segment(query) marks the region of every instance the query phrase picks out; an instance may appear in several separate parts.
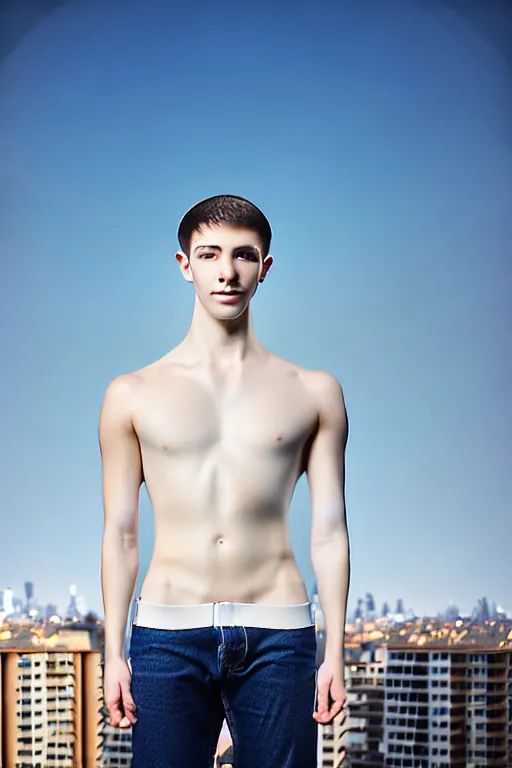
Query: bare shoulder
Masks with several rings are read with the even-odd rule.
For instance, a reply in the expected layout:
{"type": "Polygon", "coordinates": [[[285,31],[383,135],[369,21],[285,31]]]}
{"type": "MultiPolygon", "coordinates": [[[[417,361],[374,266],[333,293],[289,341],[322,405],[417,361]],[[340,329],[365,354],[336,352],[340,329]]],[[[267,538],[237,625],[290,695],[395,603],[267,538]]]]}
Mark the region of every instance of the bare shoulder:
{"type": "Polygon", "coordinates": [[[300,377],[304,385],[318,401],[320,405],[344,405],[344,396],[341,384],[336,377],[327,371],[302,369],[300,373],[300,377]]]}
{"type": "Polygon", "coordinates": [[[133,407],[134,389],[136,386],[136,378],[134,374],[122,374],[111,381],[106,388],[100,415],[100,432],[107,425],[113,422],[121,422],[130,420],[133,407]]]}
{"type": "Polygon", "coordinates": [[[339,429],[345,432],[348,428],[346,408],[344,395],[342,387],[338,379],[328,372],[320,370],[304,370],[301,377],[304,385],[311,394],[317,408],[320,421],[339,429]]]}
{"type": "Polygon", "coordinates": [[[176,354],[176,350],[173,350],[162,357],[132,372],[119,375],[108,384],[105,396],[105,400],[122,403],[133,402],[144,388],[144,386],[159,378],[162,372],[166,372],[172,369],[176,354]]]}
{"type": "Polygon", "coordinates": [[[275,366],[280,368],[283,374],[291,375],[297,378],[310,395],[321,408],[330,407],[345,409],[345,404],[343,390],[341,385],[337,378],[327,371],[307,369],[285,359],[273,356],[273,362],[275,366]]]}
{"type": "Polygon", "coordinates": [[[337,423],[341,426],[346,425],[347,419],[344,393],[341,385],[337,378],[327,371],[307,369],[287,360],[272,355],[272,363],[280,372],[284,376],[291,376],[297,380],[316,411],[320,419],[327,419],[332,423],[337,423]]]}

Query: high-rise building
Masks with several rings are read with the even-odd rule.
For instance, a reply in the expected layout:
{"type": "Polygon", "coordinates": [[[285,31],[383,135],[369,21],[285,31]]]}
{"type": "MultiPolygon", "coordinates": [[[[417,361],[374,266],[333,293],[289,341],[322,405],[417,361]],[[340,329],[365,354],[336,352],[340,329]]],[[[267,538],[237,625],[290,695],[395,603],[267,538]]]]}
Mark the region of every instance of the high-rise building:
{"type": "Polygon", "coordinates": [[[9,587],[4,590],[3,601],[3,605],[6,616],[14,613],[14,609],[13,600],[14,594],[11,588],[9,587]]]}
{"type": "Polygon", "coordinates": [[[46,622],[47,621],[52,617],[55,616],[58,616],[58,607],[56,604],[48,603],[46,607],[44,617],[46,622]]]}
{"type": "Polygon", "coordinates": [[[101,733],[102,735],[102,749],[101,768],[130,768],[132,761],[132,736],[131,727],[127,729],[121,729],[110,725],[105,717],[101,733]]]}
{"type": "Polygon", "coordinates": [[[86,615],[87,611],[87,607],[85,597],[79,594],[76,598],[76,605],[78,614],[80,617],[84,617],[86,615]]]}
{"type": "Polygon", "coordinates": [[[28,604],[33,599],[34,595],[34,583],[30,581],[26,581],[24,584],[25,594],[27,602],[28,604]]]}
{"type": "Polygon", "coordinates": [[[82,652],[50,651],[0,649],[0,708],[2,715],[1,766],[30,766],[34,768],[76,768],[96,768],[101,754],[101,731],[100,696],[101,688],[100,655],[98,651],[82,652]]]}
{"type": "Polygon", "coordinates": [[[343,709],[330,725],[318,725],[318,734],[317,768],[341,768],[346,765],[346,751],[348,742],[347,719],[346,709],[343,709]]]}
{"type": "Polygon", "coordinates": [[[34,583],[31,581],[27,581],[24,583],[25,597],[25,604],[22,608],[22,614],[29,615],[33,611],[37,611],[36,602],[34,598],[34,583]]]}
{"type": "Polygon", "coordinates": [[[391,768],[487,768],[504,768],[509,765],[512,752],[512,710],[510,700],[512,688],[512,649],[470,649],[457,645],[424,648],[418,646],[390,644],[388,656],[385,699],[383,751],[386,755],[385,765],[391,768]]]}
{"type": "Polygon", "coordinates": [[[345,670],[348,712],[346,725],[347,735],[347,755],[348,765],[352,768],[360,768],[364,767],[379,768],[384,765],[384,754],[380,751],[383,735],[384,704],[387,654],[386,648],[377,646],[361,651],[358,659],[347,661],[345,670]]]}
{"type": "Polygon", "coordinates": [[[21,615],[23,606],[22,599],[18,597],[13,597],[12,602],[13,608],[13,612],[16,614],[21,615]]]}
{"type": "Polygon", "coordinates": [[[77,588],[75,584],[71,584],[69,588],[70,601],[66,610],[66,619],[71,620],[77,620],[81,618],[77,602],[77,588]]]}
{"type": "Polygon", "coordinates": [[[372,619],[375,617],[375,601],[373,595],[367,592],[365,602],[366,600],[366,617],[372,619]]]}

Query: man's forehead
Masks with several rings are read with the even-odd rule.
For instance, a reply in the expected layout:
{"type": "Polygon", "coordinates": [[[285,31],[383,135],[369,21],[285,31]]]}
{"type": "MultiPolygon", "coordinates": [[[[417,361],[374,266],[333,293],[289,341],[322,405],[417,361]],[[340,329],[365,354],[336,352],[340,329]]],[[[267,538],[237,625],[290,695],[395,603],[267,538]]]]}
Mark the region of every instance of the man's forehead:
{"type": "Polygon", "coordinates": [[[190,242],[191,248],[197,248],[203,245],[216,245],[222,248],[227,247],[252,246],[260,250],[262,249],[262,243],[259,234],[253,229],[221,223],[222,224],[214,224],[202,225],[192,233],[190,242]]]}

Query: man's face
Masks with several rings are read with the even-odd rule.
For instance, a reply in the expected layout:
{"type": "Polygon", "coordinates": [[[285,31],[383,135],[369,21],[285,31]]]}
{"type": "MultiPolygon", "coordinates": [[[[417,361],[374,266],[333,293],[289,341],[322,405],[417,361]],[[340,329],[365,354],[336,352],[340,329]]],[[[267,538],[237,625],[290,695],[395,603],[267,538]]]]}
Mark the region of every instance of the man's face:
{"type": "Polygon", "coordinates": [[[209,314],[218,319],[236,319],[246,310],[259,282],[263,280],[272,262],[272,256],[263,257],[263,247],[258,234],[253,230],[225,224],[205,226],[192,234],[189,257],[177,254],[183,274],[186,280],[193,283],[198,299],[209,314]]]}

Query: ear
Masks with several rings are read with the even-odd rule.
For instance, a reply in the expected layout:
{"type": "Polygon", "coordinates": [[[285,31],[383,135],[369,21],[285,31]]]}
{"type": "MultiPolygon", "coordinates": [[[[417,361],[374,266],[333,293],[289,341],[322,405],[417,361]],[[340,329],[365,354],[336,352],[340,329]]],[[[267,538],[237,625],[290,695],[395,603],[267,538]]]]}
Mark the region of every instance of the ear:
{"type": "Polygon", "coordinates": [[[263,266],[261,275],[259,281],[261,283],[263,282],[269,270],[273,263],[273,258],[270,254],[268,255],[267,255],[263,261],[263,266]]]}
{"type": "Polygon", "coordinates": [[[190,267],[190,263],[187,255],[180,251],[175,254],[175,257],[179,264],[181,272],[186,281],[192,283],[193,279],[192,273],[190,267]]]}

